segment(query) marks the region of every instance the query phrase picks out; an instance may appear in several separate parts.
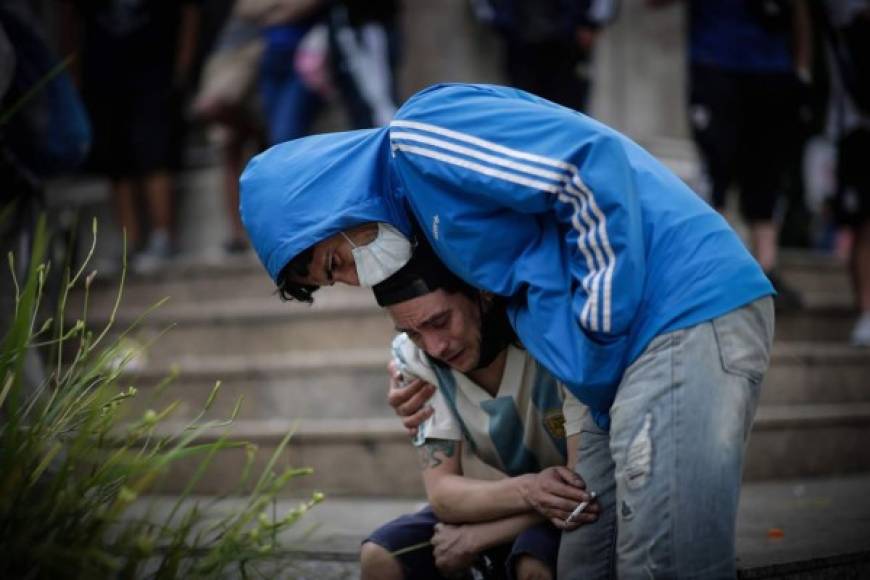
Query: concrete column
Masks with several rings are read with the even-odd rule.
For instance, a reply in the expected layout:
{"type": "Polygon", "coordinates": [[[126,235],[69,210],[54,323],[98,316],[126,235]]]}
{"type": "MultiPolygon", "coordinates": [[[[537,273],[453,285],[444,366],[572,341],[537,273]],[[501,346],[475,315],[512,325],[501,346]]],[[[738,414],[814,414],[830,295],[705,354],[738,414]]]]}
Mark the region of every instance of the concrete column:
{"type": "MultiPolygon", "coordinates": [[[[666,140],[683,140],[688,134],[685,118],[684,76],[684,9],[680,3],[664,9],[652,10],[639,0],[623,0],[618,20],[601,34],[593,67],[594,79],[591,114],[645,144],[666,140]]],[[[503,83],[501,43],[493,32],[475,21],[467,0],[405,0],[403,18],[403,60],[400,73],[401,96],[406,97],[430,84],[438,82],[470,82],[503,83]]]]}
{"type": "Polygon", "coordinates": [[[594,72],[592,111],[594,116],[645,144],[650,144],[659,140],[684,139],[689,136],[685,110],[685,9],[680,2],[666,8],[654,11],[638,0],[623,0],[619,19],[602,33],[598,43],[594,72]]]}

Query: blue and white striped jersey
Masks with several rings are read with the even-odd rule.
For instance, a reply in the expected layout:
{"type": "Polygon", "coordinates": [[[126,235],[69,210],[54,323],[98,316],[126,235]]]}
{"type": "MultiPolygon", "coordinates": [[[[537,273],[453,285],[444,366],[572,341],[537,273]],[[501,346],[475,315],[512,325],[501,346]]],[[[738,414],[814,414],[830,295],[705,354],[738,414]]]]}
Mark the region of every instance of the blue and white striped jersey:
{"type": "Polygon", "coordinates": [[[434,413],[420,428],[415,444],[422,445],[426,439],[462,440],[484,463],[511,476],[535,472],[550,466],[566,464],[566,437],[579,432],[582,415],[586,408],[567,392],[562,385],[524,350],[515,346],[509,346],[504,373],[495,398],[463,374],[434,362],[403,333],[394,338],[392,353],[403,371],[436,385],[438,389],[430,401],[434,413]]]}

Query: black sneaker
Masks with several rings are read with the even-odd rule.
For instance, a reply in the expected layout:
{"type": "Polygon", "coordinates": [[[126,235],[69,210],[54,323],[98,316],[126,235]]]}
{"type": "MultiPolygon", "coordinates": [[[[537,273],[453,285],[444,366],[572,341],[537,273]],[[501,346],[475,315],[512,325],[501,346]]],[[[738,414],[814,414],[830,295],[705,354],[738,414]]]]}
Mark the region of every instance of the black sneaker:
{"type": "Polygon", "coordinates": [[[224,242],[223,247],[225,253],[231,255],[242,254],[248,251],[249,245],[246,239],[233,238],[224,242]]]}
{"type": "Polygon", "coordinates": [[[777,293],[774,299],[774,304],[776,309],[782,311],[788,311],[799,310],[804,307],[802,296],[798,291],[783,281],[776,272],[767,272],[766,275],[770,281],[777,293]]]}

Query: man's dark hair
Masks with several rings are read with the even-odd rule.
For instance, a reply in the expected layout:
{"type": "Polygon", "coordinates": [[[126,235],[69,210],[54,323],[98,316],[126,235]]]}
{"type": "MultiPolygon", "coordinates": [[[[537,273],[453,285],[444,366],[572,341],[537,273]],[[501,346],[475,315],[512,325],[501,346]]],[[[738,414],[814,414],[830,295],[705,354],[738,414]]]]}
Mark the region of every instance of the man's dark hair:
{"type": "Polygon", "coordinates": [[[311,262],[313,258],[313,246],[303,251],[296,256],[285,265],[280,272],[276,280],[277,288],[277,292],[282,300],[287,301],[294,300],[307,303],[313,303],[313,293],[320,288],[316,285],[301,284],[294,282],[292,278],[300,278],[308,275],[311,262]]]}

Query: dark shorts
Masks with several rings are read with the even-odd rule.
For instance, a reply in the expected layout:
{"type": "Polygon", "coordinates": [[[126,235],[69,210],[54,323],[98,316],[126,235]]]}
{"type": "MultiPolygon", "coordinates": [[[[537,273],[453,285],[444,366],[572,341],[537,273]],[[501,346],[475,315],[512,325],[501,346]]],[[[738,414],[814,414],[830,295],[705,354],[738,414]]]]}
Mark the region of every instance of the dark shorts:
{"type": "Polygon", "coordinates": [[[86,101],[93,125],[94,139],[88,169],[104,174],[112,178],[139,178],[158,171],[171,171],[177,169],[179,165],[183,132],[180,94],[164,85],[153,89],[137,91],[131,90],[114,92],[94,91],[86,93],[86,101]]]}
{"type": "Polygon", "coordinates": [[[591,54],[580,49],[576,42],[568,39],[563,39],[535,42],[525,42],[509,38],[506,44],[506,71],[511,85],[562,105],[580,111],[586,111],[590,87],[590,83],[588,71],[591,54]]]}
{"type": "MultiPolygon", "coordinates": [[[[525,530],[511,543],[493,548],[482,553],[481,560],[487,560],[490,573],[486,578],[501,579],[514,579],[515,560],[524,553],[548,564],[555,574],[561,531],[548,523],[542,523],[525,530]]],[[[430,507],[426,506],[418,512],[402,516],[382,526],[372,533],[365,541],[374,543],[391,552],[428,541],[434,533],[434,527],[439,521],[430,507]]],[[[398,556],[407,578],[427,580],[439,580],[443,578],[439,573],[435,565],[432,548],[428,546],[398,556]]]]}
{"type": "Polygon", "coordinates": [[[799,86],[794,76],[787,73],[740,73],[707,66],[693,65],[691,71],[689,121],[711,188],[711,201],[718,210],[724,207],[728,188],[733,184],[739,188],[741,213],[749,221],[771,221],[778,202],[787,189],[790,172],[800,160],[801,130],[799,124],[799,86]]]}

